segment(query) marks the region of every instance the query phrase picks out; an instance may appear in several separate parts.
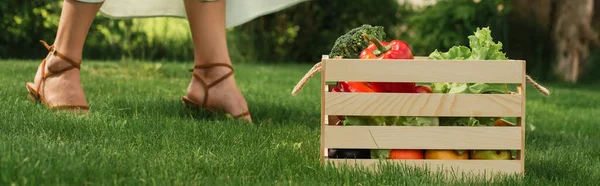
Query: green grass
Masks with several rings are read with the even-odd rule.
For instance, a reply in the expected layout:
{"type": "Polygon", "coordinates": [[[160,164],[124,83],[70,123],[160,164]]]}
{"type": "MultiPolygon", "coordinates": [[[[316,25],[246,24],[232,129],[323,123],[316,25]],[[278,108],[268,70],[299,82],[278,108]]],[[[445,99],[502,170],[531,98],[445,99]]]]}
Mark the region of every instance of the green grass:
{"type": "MultiPolygon", "coordinates": [[[[250,126],[228,119],[187,114],[179,99],[184,93],[192,74],[186,71],[192,64],[175,64],[86,62],[83,66],[82,77],[85,91],[92,110],[88,117],[49,113],[43,106],[27,102],[25,83],[32,80],[39,61],[0,61],[0,106],[0,185],[114,185],[194,185],[198,184],[265,185],[447,185],[447,181],[419,172],[409,172],[404,169],[387,167],[378,175],[359,170],[337,170],[320,166],[318,159],[320,104],[318,81],[313,79],[297,97],[290,96],[291,89],[310,67],[305,65],[267,65],[245,64],[236,65],[236,76],[240,88],[246,96],[256,125],[250,126]]],[[[600,183],[600,125],[598,117],[600,106],[600,85],[568,85],[552,84],[547,86],[553,91],[550,97],[542,97],[532,89],[528,89],[526,152],[526,175],[524,179],[506,177],[499,181],[499,185],[592,185],[600,183]]],[[[482,180],[474,182],[455,180],[463,184],[483,184],[482,180]]]]}

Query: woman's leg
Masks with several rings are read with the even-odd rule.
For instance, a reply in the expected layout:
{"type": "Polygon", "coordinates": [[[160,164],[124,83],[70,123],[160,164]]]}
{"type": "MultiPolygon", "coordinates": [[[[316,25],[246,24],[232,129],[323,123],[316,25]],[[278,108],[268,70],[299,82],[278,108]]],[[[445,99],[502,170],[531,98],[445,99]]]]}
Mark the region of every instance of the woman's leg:
{"type": "MultiPolygon", "coordinates": [[[[187,15],[190,25],[193,39],[195,60],[194,61],[195,66],[201,65],[220,64],[224,64],[231,65],[226,42],[225,11],[225,0],[219,0],[212,2],[204,2],[197,0],[185,0],[185,4],[187,15]]],[[[247,103],[244,97],[238,89],[234,76],[232,75],[222,81],[209,89],[206,106],[210,108],[221,109],[230,114],[236,116],[248,111],[247,103]]],[[[207,85],[217,81],[232,70],[223,66],[217,66],[203,69],[195,69],[194,73],[202,79],[207,85]]],[[[187,97],[197,103],[202,104],[205,97],[205,92],[206,88],[197,78],[192,78],[187,90],[187,97]]],[[[247,115],[245,119],[251,122],[251,116],[247,115]]]]}
{"type": "MultiPolygon", "coordinates": [[[[60,20],[56,37],[53,45],[58,53],[60,53],[77,63],[81,63],[83,46],[90,27],[92,22],[100,8],[102,3],[86,3],[73,0],[64,0],[60,20]]],[[[46,78],[43,83],[37,91],[43,95],[49,106],[68,105],[88,105],[81,85],[80,76],[80,72],[76,69],[72,69],[56,75],[46,78]]],[[[45,68],[46,73],[60,70],[72,66],[72,65],[57,56],[49,54],[46,58],[46,66],[40,65],[34,80],[34,87],[38,87],[41,82],[41,76],[42,68],[45,68]]]]}

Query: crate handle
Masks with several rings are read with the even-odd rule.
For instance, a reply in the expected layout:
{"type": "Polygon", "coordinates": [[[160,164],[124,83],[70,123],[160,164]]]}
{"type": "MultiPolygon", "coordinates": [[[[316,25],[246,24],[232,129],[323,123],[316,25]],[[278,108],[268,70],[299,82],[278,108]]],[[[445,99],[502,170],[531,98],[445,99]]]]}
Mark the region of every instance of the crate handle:
{"type": "Polygon", "coordinates": [[[536,88],[539,92],[546,96],[549,96],[550,93],[548,89],[543,86],[539,84],[535,81],[528,75],[526,75],[526,81],[536,88]]]}
{"type": "Polygon", "coordinates": [[[292,95],[294,96],[298,94],[299,92],[311,78],[322,70],[322,64],[323,63],[319,62],[313,66],[298,83],[294,88],[292,91],[292,95]]]}
{"type": "MultiPolygon", "coordinates": [[[[309,80],[322,70],[322,62],[318,62],[311,68],[297,84],[292,91],[291,95],[295,96],[299,93],[309,80]]],[[[337,56],[333,58],[336,59],[342,59],[342,56],[337,56]]]]}
{"type": "MultiPolygon", "coordinates": [[[[318,62],[311,68],[297,84],[292,91],[291,95],[296,96],[299,92],[313,76],[322,71],[322,62],[318,62]]],[[[533,86],[542,94],[548,97],[550,93],[548,89],[538,83],[534,80],[528,75],[526,75],[526,81],[533,86]]],[[[342,59],[342,56],[337,56],[333,59],[342,59]]]]}

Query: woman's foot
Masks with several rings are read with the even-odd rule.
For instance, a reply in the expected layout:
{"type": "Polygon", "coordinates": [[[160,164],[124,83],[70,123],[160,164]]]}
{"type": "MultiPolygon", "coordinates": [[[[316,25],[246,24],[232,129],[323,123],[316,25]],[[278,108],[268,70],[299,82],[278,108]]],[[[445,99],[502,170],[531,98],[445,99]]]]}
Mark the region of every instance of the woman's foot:
{"type": "Polygon", "coordinates": [[[220,66],[210,66],[202,68],[195,68],[193,73],[196,77],[193,76],[188,86],[186,99],[188,99],[200,105],[205,104],[206,108],[212,111],[223,111],[233,116],[238,116],[252,123],[251,115],[240,115],[248,112],[247,102],[237,86],[233,74],[230,74],[233,70],[227,67],[230,65],[220,66]],[[208,85],[208,97],[206,97],[205,92],[208,85]],[[220,81],[221,77],[226,79],[220,81]],[[206,103],[202,102],[206,99],[206,103]],[[204,81],[204,85],[201,81],[204,81]]]}
{"type": "Polygon", "coordinates": [[[46,62],[41,64],[38,69],[34,79],[34,83],[28,83],[28,89],[33,89],[38,95],[41,102],[50,108],[54,108],[62,110],[75,111],[80,109],[85,112],[87,111],[87,106],[88,106],[84,92],[80,80],[80,70],[77,68],[73,68],[73,65],[65,60],[51,53],[46,56],[46,62]],[[46,74],[46,78],[42,79],[43,74],[46,74]],[[72,68],[65,71],[63,70],[70,68],[72,68]]]}

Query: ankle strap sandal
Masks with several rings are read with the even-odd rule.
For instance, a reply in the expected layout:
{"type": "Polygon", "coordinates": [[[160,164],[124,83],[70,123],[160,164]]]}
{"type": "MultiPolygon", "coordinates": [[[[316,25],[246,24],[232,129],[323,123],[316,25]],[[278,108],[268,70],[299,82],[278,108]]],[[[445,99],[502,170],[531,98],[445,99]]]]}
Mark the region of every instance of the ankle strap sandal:
{"type": "MultiPolygon", "coordinates": [[[[202,102],[203,103],[198,103],[192,100],[186,96],[182,96],[182,100],[186,105],[204,109],[211,112],[216,113],[212,109],[207,107],[207,103],[209,95],[209,90],[216,85],[234,74],[234,70],[232,66],[228,64],[205,64],[201,65],[198,65],[194,66],[194,69],[190,69],[189,72],[192,72],[194,78],[199,81],[204,88],[204,98],[202,102]],[[230,69],[231,71],[220,78],[209,84],[201,77],[193,73],[195,69],[205,69],[212,68],[215,67],[226,67],[230,69]]],[[[250,111],[247,111],[232,117],[236,118],[236,119],[250,115],[250,111]]]]}
{"type": "Polygon", "coordinates": [[[89,110],[89,106],[85,105],[58,105],[52,106],[46,99],[44,95],[43,91],[40,91],[45,82],[46,79],[53,76],[59,75],[67,71],[75,69],[80,70],[80,64],[69,58],[57,51],[54,46],[49,46],[45,41],[41,40],[40,41],[49,51],[49,53],[62,59],[72,65],[58,70],[52,71],[47,71],[46,68],[47,57],[42,60],[41,67],[41,79],[38,85],[36,87],[33,83],[29,82],[26,83],[26,87],[28,91],[28,97],[31,101],[36,102],[40,102],[47,107],[52,110],[81,110],[85,111],[89,110]]]}

